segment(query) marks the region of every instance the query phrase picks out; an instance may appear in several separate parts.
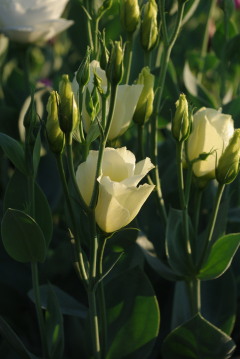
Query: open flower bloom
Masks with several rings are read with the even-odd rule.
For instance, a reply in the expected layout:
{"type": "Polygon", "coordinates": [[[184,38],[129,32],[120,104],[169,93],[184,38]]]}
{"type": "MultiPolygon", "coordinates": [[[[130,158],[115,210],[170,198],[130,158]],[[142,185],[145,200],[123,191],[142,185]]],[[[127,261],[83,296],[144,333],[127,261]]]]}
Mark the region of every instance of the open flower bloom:
{"type": "MultiPolygon", "coordinates": [[[[144,203],[154,188],[154,185],[143,184],[137,187],[142,178],[154,167],[149,158],[147,158],[137,163],[134,154],[126,149],[126,146],[118,149],[110,148],[106,148],[104,151],[102,165],[102,172],[98,178],[99,186],[99,194],[95,213],[98,226],[104,231],[108,233],[113,232],[129,224],[136,216],[144,203]]],[[[98,156],[98,151],[90,151],[86,161],[79,165],[76,173],[76,177],[79,188],[83,198],[88,206],[90,203],[93,190],[98,156]]]]}
{"type": "Polygon", "coordinates": [[[192,131],[189,137],[187,147],[189,160],[191,161],[197,159],[202,154],[209,154],[205,159],[199,160],[193,164],[193,171],[196,176],[199,177],[205,176],[209,178],[215,178],[215,169],[222,154],[234,132],[234,124],[231,115],[223,114],[222,115],[221,110],[217,110],[209,108],[202,108],[194,114],[193,119],[192,131]]]}
{"type": "Polygon", "coordinates": [[[47,41],[57,34],[66,29],[73,24],[73,21],[60,18],[68,0],[0,0],[0,31],[14,41],[24,43],[31,43],[39,41],[47,41]]]}
{"type": "MultiPolygon", "coordinates": [[[[137,84],[135,85],[119,85],[117,92],[115,108],[113,115],[112,123],[110,129],[108,139],[111,140],[123,134],[128,128],[132,119],[137,104],[143,88],[143,85],[137,84]]],[[[104,93],[107,89],[107,79],[105,71],[101,69],[98,61],[95,60],[90,63],[90,79],[87,87],[90,93],[93,89],[94,73],[102,80],[101,85],[104,93]]],[[[88,132],[91,124],[91,120],[89,115],[87,112],[85,103],[86,93],[86,89],[83,98],[83,104],[82,113],[85,131],[88,132]]],[[[75,77],[72,84],[75,95],[77,96],[78,85],[75,77]]],[[[98,117],[101,118],[101,108],[98,117]]],[[[109,103],[108,101],[107,107],[109,107],[109,103]]]]}

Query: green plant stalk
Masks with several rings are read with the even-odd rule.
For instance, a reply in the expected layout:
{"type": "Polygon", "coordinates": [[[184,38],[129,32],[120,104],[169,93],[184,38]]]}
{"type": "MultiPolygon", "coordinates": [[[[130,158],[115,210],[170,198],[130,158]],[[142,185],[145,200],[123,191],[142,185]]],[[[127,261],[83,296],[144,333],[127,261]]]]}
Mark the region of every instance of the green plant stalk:
{"type": "Polygon", "coordinates": [[[199,279],[195,278],[190,281],[187,282],[188,289],[189,293],[190,302],[191,314],[193,316],[200,312],[201,310],[201,283],[199,279]]]}
{"type": "Polygon", "coordinates": [[[89,314],[91,333],[92,343],[93,349],[94,359],[102,359],[100,340],[99,333],[99,321],[96,302],[96,292],[95,287],[97,280],[97,265],[98,243],[98,238],[96,224],[95,215],[95,211],[93,210],[89,213],[90,225],[90,259],[89,282],[88,294],[89,310],[89,314]]]}
{"type": "Polygon", "coordinates": [[[47,345],[45,326],[43,313],[41,307],[41,303],[39,286],[38,275],[38,265],[36,262],[32,262],[31,264],[32,278],[33,289],[34,293],[35,305],[37,315],[41,341],[43,358],[49,358],[48,350],[47,345]]]}
{"type": "Polygon", "coordinates": [[[63,188],[65,199],[70,217],[71,223],[73,229],[74,237],[76,245],[76,257],[79,265],[80,273],[84,285],[86,290],[87,290],[88,282],[88,277],[84,262],[82,249],[80,239],[78,234],[76,222],[74,213],[71,201],[67,183],[63,166],[62,155],[63,154],[58,154],[60,155],[56,155],[57,164],[63,188]]]}
{"type": "Polygon", "coordinates": [[[125,53],[125,62],[124,60],[125,65],[125,69],[123,82],[124,84],[128,84],[129,82],[131,71],[132,60],[133,54],[133,33],[128,33],[127,36],[127,41],[125,53]]]}
{"type": "Polygon", "coordinates": [[[205,258],[209,248],[210,242],[211,244],[212,237],[214,230],[216,222],[218,212],[220,204],[224,189],[225,189],[225,184],[218,184],[218,187],[215,199],[215,201],[212,213],[211,218],[208,225],[207,234],[203,248],[202,254],[199,261],[198,265],[198,269],[200,270],[205,258]]]}
{"type": "Polygon", "coordinates": [[[198,188],[195,193],[195,197],[194,212],[194,220],[193,218],[194,230],[195,238],[197,237],[198,231],[199,222],[200,214],[201,201],[202,199],[203,190],[198,188]]]}
{"type": "Polygon", "coordinates": [[[92,21],[93,21],[92,32],[94,34],[93,38],[94,42],[93,46],[94,52],[94,57],[97,61],[99,57],[99,45],[98,41],[99,27],[99,20],[101,20],[97,17],[94,17],[92,21]]]}
{"type": "Polygon", "coordinates": [[[151,121],[151,158],[153,163],[155,167],[153,170],[153,181],[156,186],[156,192],[157,198],[161,212],[162,217],[165,224],[166,224],[167,218],[166,210],[162,194],[159,172],[158,163],[158,128],[157,124],[158,118],[158,113],[161,105],[164,85],[169,61],[172,49],[174,45],[180,30],[184,9],[185,3],[181,3],[179,6],[176,23],[172,35],[169,41],[168,34],[166,25],[165,12],[165,1],[163,0],[159,2],[160,15],[162,20],[162,28],[164,48],[163,51],[161,65],[160,69],[159,80],[157,84],[157,89],[159,89],[157,93],[157,98],[154,109],[151,121]]]}
{"type": "Polygon", "coordinates": [[[138,133],[138,151],[137,149],[138,156],[137,156],[139,160],[140,160],[144,159],[145,155],[144,157],[144,124],[142,125],[143,124],[139,124],[137,125],[138,133]]]}
{"type": "Polygon", "coordinates": [[[227,65],[228,67],[225,57],[225,46],[229,38],[229,19],[227,15],[226,11],[224,11],[224,40],[225,42],[222,47],[221,58],[221,67],[220,65],[221,70],[220,81],[221,81],[220,90],[220,95],[222,102],[226,92],[226,85],[227,69],[227,65]]]}
{"type": "Polygon", "coordinates": [[[200,83],[202,82],[204,65],[205,61],[204,59],[206,55],[207,51],[208,42],[209,36],[209,27],[212,16],[217,2],[217,0],[211,0],[213,1],[209,2],[209,10],[207,15],[207,19],[204,33],[202,45],[200,55],[201,60],[202,58],[202,64],[200,68],[200,70],[197,77],[200,83]]]}
{"type": "MultiPolygon", "coordinates": [[[[185,142],[177,142],[176,145],[176,156],[177,166],[178,186],[180,203],[182,211],[183,217],[183,228],[185,243],[185,250],[187,254],[189,259],[189,263],[193,264],[192,263],[192,261],[191,254],[192,254],[190,242],[189,237],[189,231],[188,210],[188,202],[186,201],[185,194],[185,190],[183,174],[182,154],[184,143],[185,142]]],[[[188,183],[188,186],[190,186],[190,183],[188,183]]],[[[189,189],[187,189],[188,193],[189,189]]]]}
{"type": "Polygon", "coordinates": [[[87,214],[89,212],[89,208],[84,201],[79,189],[78,185],[76,181],[75,171],[73,163],[72,143],[72,134],[66,134],[65,138],[66,140],[66,145],[67,159],[70,177],[74,187],[76,193],[77,193],[79,201],[82,207],[87,214]]]}
{"type": "Polygon", "coordinates": [[[104,252],[107,240],[107,238],[105,238],[100,242],[99,246],[98,257],[98,276],[99,284],[98,282],[99,292],[99,313],[101,328],[101,339],[102,357],[105,358],[107,353],[108,342],[107,323],[106,305],[105,301],[105,297],[104,286],[102,278],[103,274],[103,262],[104,252]]]}
{"type": "MultiPolygon", "coordinates": [[[[89,45],[92,49],[94,48],[93,39],[91,25],[91,21],[88,15],[87,16],[87,32],[89,45]]],[[[86,1],[85,5],[88,13],[89,15],[89,8],[90,2],[88,1],[86,1]]],[[[83,9],[84,13],[86,12],[83,9]]]]}
{"type": "Polygon", "coordinates": [[[96,207],[97,201],[98,192],[99,184],[97,180],[100,174],[101,169],[104,150],[106,146],[107,140],[113,117],[113,115],[115,107],[117,92],[118,85],[112,85],[111,89],[110,102],[109,111],[107,120],[106,125],[104,129],[99,148],[99,152],[98,156],[97,165],[96,171],[94,188],[89,207],[91,208],[89,209],[93,209],[96,207]]]}

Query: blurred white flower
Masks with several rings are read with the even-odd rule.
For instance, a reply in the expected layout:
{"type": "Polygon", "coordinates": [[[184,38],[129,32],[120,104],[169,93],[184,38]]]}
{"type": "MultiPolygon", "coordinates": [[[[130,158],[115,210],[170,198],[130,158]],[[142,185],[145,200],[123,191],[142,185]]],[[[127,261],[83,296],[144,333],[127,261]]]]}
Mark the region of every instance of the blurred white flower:
{"type": "Polygon", "coordinates": [[[203,107],[193,115],[192,133],[189,135],[187,147],[189,160],[191,161],[198,158],[202,154],[211,153],[207,158],[198,161],[193,164],[193,172],[198,177],[206,176],[209,178],[215,178],[215,169],[222,154],[234,132],[234,124],[231,115],[221,113],[221,110],[217,110],[203,107]]]}
{"type": "Polygon", "coordinates": [[[73,21],[60,18],[61,15],[68,1],[69,0],[0,0],[0,32],[4,33],[11,40],[22,43],[31,43],[39,41],[46,41],[52,38],[52,37],[66,29],[73,24],[73,21]]]}
{"type": "MultiPolygon", "coordinates": [[[[144,85],[137,84],[135,85],[118,85],[115,109],[113,115],[112,123],[110,129],[108,139],[111,140],[123,134],[128,128],[130,124],[136,107],[144,85]]],[[[93,90],[94,72],[102,81],[101,85],[104,93],[107,89],[107,79],[105,71],[101,69],[100,65],[98,61],[95,60],[90,63],[90,79],[87,87],[90,93],[93,90]]],[[[86,97],[86,89],[83,98],[83,104],[82,113],[85,131],[88,132],[91,124],[91,120],[89,114],[87,113],[85,101],[86,97]]],[[[76,98],[77,98],[78,86],[75,76],[72,85],[76,98]]],[[[98,116],[101,118],[101,108],[98,116]]],[[[109,101],[107,105],[109,108],[109,101]]]]}
{"type": "MultiPolygon", "coordinates": [[[[104,231],[108,233],[113,232],[129,224],[136,216],[144,203],[154,188],[154,185],[143,184],[138,187],[137,186],[142,179],[154,166],[148,158],[137,163],[134,154],[125,147],[116,149],[107,147],[104,151],[102,163],[102,172],[97,180],[99,183],[99,195],[95,213],[98,226],[104,231]]],[[[76,179],[83,198],[87,205],[89,206],[93,190],[98,156],[98,151],[90,151],[86,161],[80,164],[76,173],[76,179]]]]}

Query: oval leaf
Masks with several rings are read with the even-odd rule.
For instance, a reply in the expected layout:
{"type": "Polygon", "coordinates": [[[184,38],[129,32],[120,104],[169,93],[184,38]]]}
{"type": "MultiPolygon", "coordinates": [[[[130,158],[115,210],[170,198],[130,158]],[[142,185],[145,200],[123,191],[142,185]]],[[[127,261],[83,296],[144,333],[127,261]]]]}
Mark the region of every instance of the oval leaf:
{"type": "Polygon", "coordinates": [[[211,249],[208,257],[206,261],[203,265],[198,275],[198,278],[204,280],[208,280],[216,278],[220,276],[228,269],[231,264],[233,258],[240,244],[240,234],[239,233],[235,234],[229,234],[222,237],[217,240],[213,245],[211,249]]]}
{"type": "MultiPolygon", "coordinates": [[[[9,208],[13,208],[24,211],[29,207],[27,202],[28,198],[28,184],[27,177],[18,171],[15,171],[8,184],[5,195],[4,200],[4,212],[9,208]]],[[[46,245],[48,246],[51,240],[52,236],[52,216],[50,208],[47,200],[45,195],[39,186],[35,182],[35,219],[38,224],[42,230],[46,241],[46,245]]]]}
{"type": "Polygon", "coordinates": [[[197,315],[177,328],[168,335],[163,344],[163,359],[168,359],[226,359],[230,358],[235,348],[234,343],[231,338],[205,319],[199,314],[197,315]]]}
{"type": "Polygon", "coordinates": [[[0,145],[2,148],[5,154],[8,158],[14,165],[17,169],[23,173],[26,173],[26,169],[24,152],[23,148],[19,142],[7,135],[3,133],[0,133],[0,145]]]}
{"type": "Polygon", "coordinates": [[[116,277],[106,286],[107,314],[109,330],[109,350],[106,357],[108,359],[123,359],[125,358],[132,359],[136,358],[143,359],[149,358],[158,334],[160,317],[157,301],[152,287],[148,279],[138,266],[123,273],[116,277]]]}
{"type": "Polygon", "coordinates": [[[9,255],[14,259],[20,262],[43,262],[45,258],[46,254],[46,246],[44,236],[41,229],[34,219],[28,215],[21,211],[13,209],[8,209],[5,214],[2,221],[2,226],[1,230],[3,243],[6,250],[9,255]]]}

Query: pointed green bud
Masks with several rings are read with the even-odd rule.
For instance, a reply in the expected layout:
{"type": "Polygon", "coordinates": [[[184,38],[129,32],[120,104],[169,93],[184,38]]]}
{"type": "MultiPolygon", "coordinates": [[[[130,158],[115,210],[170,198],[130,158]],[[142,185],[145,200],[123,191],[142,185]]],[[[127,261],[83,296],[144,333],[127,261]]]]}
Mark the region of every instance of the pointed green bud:
{"type": "Polygon", "coordinates": [[[190,133],[191,124],[190,119],[188,108],[188,103],[185,95],[181,93],[179,99],[176,103],[176,111],[172,121],[172,134],[175,139],[179,142],[185,141],[188,137],[190,133]]]}
{"type": "Polygon", "coordinates": [[[77,71],[76,75],[76,79],[80,87],[84,87],[89,81],[90,77],[90,65],[89,67],[90,62],[91,48],[87,46],[87,50],[85,56],[80,65],[77,71]]]}
{"type": "Polygon", "coordinates": [[[47,138],[51,151],[56,154],[60,154],[63,151],[65,139],[62,130],[60,129],[58,115],[59,101],[60,101],[58,93],[56,91],[52,91],[50,94],[47,104],[47,110],[48,114],[47,118],[46,127],[47,138]]]}
{"type": "Polygon", "coordinates": [[[61,130],[66,134],[70,134],[73,131],[77,124],[79,116],[78,115],[78,110],[77,106],[69,79],[68,75],[63,75],[59,85],[60,104],[59,107],[59,122],[61,130]]]}
{"type": "Polygon", "coordinates": [[[104,71],[107,67],[107,66],[109,59],[109,52],[106,46],[105,35],[105,30],[103,30],[102,35],[103,36],[100,36],[99,40],[101,52],[100,59],[100,66],[104,71]]]}
{"type": "Polygon", "coordinates": [[[158,9],[157,4],[155,0],[150,0],[143,6],[142,11],[142,18],[140,30],[141,39],[141,43],[145,51],[151,51],[155,46],[157,42],[158,38],[158,28],[157,19],[158,9]]]}
{"type": "Polygon", "coordinates": [[[143,89],[139,98],[133,117],[133,121],[138,124],[142,125],[148,121],[151,115],[153,110],[154,92],[154,81],[155,77],[150,72],[150,71],[149,67],[144,67],[139,75],[139,76],[136,82],[137,84],[141,84],[143,85],[143,89]]]}
{"type": "Polygon", "coordinates": [[[239,172],[240,150],[240,129],[236,129],[238,130],[235,130],[233,135],[229,143],[219,160],[218,165],[216,169],[216,177],[217,181],[221,184],[228,184],[232,182],[237,176],[239,172]]]}
{"type": "Polygon", "coordinates": [[[94,120],[99,112],[100,108],[100,104],[98,91],[96,87],[95,86],[91,94],[89,90],[87,87],[86,92],[85,105],[87,113],[88,113],[92,121],[94,120]]]}
{"type": "Polygon", "coordinates": [[[123,60],[124,54],[121,43],[122,42],[116,41],[113,44],[110,55],[109,61],[106,69],[106,73],[107,77],[111,84],[115,84],[116,85],[120,83],[123,75],[123,60]]]}
{"type": "Polygon", "coordinates": [[[125,31],[129,33],[133,33],[136,29],[139,22],[140,16],[140,11],[138,3],[138,0],[121,0],[120,5],[120,15],[122,26],[125,31]]]}

